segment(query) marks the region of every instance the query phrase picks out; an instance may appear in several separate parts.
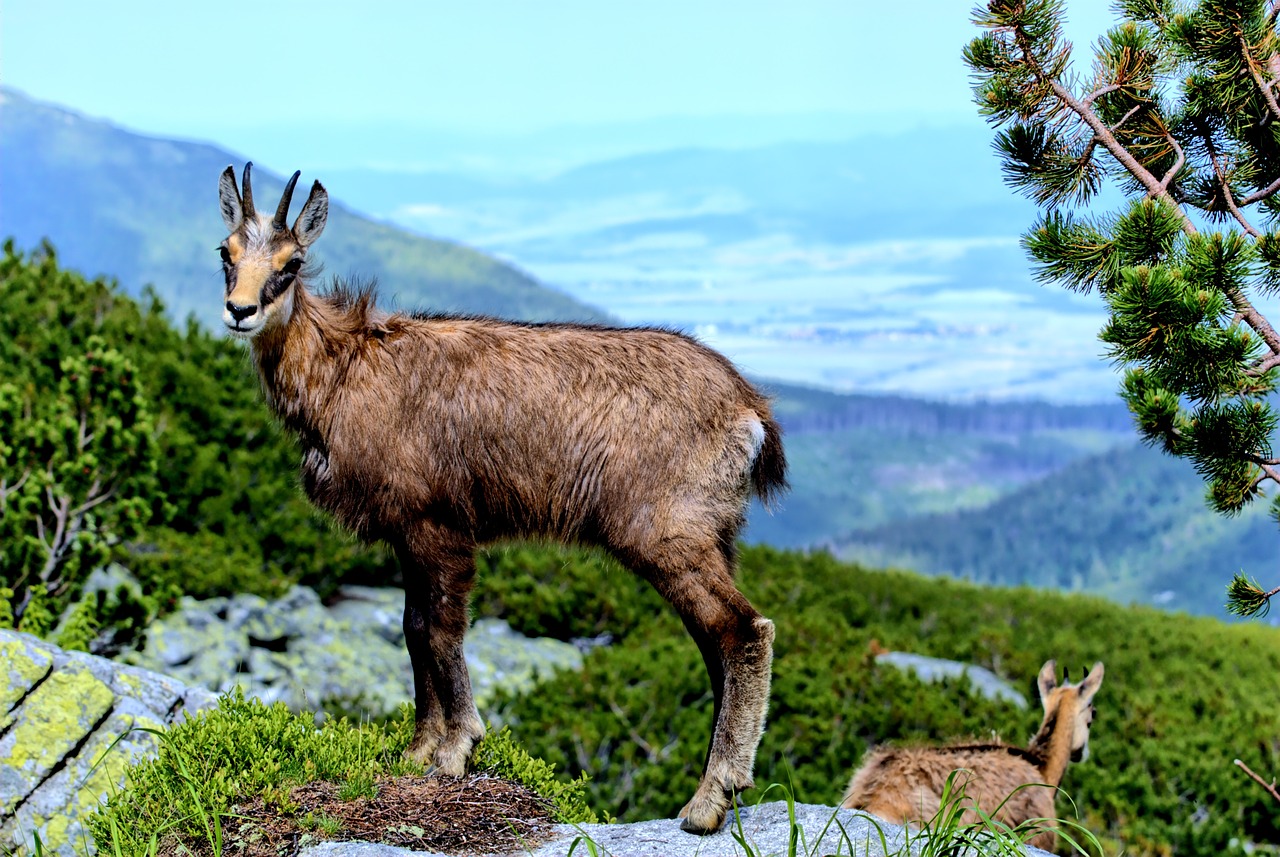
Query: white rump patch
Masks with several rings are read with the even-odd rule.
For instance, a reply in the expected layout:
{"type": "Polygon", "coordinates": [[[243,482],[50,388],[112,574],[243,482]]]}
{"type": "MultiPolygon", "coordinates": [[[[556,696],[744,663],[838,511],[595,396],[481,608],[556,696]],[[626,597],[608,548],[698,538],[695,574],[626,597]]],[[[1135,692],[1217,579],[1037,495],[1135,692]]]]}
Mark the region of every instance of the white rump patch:
{"type": "Polygon", "coordinates": [[[760,452],[765,440],[765,429],[762,422],[757,415],[752,414],[744,420],[744,423],[749,435],[749,461],[754,463],[760,452]]]}

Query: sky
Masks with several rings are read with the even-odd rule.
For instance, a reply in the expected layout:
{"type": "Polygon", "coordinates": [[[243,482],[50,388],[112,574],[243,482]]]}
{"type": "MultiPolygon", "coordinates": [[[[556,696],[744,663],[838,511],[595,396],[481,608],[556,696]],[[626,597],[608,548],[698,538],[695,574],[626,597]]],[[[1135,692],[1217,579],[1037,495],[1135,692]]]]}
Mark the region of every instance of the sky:
{"type": "MultiPolygon", "coordinates": [[[[433,130],[442,140],[517,137],[557,128],[633,127],[638,137],[660,121],[697,144],[712,120],[736,118],[766,136],[814,126],[816,116],[841,129],[977,122],[959,50],[975,33],[967,0],[870,1],[866,0],[643,0],[492,0],[393,2],[160,2],[149,0],[4,0],[0,16],[0,82],[29,94],[142,132],[203,140],[251,152],[330,134],[325,158],[372,158],[376,152],[392,152],[385,140],[408,128],[433,130]]],[[[1107,0],[1067,0],[1069,35],[1078,43],[1090,43],[1111,20],[1107,0]]]]}

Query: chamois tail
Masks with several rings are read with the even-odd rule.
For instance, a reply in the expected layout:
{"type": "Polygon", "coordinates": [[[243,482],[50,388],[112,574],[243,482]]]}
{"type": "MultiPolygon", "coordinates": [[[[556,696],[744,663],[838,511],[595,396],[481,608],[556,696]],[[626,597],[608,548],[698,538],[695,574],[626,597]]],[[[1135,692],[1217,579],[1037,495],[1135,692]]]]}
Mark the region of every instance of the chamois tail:
{"type": "Polygon", "coordinates": [[[772,417],[763,420],[764,438],[759,451],[752,465],[751,475],[753,490],[765,505],[771,508],[781,493],[789,487],[786,475],[787,463],[781,439],[781,428],[772,417]]]}

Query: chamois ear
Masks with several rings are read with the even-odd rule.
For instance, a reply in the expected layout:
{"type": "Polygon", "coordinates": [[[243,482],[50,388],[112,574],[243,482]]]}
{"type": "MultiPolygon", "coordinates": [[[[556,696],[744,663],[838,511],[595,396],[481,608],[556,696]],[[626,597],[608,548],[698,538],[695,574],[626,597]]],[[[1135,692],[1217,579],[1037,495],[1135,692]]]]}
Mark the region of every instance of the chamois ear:
{"type": "Polygon", "coordinates": [[[1101,685],[1104,674],[1104,667],[1102,662],[1097,662],[1079,686],[1079,698],[1082,705],[1089,704],[1101,685]]]}
{"type": "Polygon", "coordinates": [[[329,208],[328,193],[319,181],[315,181],[306,202],[293,226],[294,237],[303,248],[307,247],[319,237],[326,224],[329,208]]]}
{"type": "Polygon", "coordinates": [[[1037,689],[1042,703],[1046,702],[1049,693],[1057,687],[1056,668],[1056,661],[1051,659],[1044,664],[1037,677],[1037,689]]]}
{"type": "Polygon", "coordinates": [[[243,220],[243,209],[240,195],[236,182],[235,170],[229,165],[219,178],[219,194],[220,210],[225,224],[230,232],[235,232],[240,226],[243,220]]]}

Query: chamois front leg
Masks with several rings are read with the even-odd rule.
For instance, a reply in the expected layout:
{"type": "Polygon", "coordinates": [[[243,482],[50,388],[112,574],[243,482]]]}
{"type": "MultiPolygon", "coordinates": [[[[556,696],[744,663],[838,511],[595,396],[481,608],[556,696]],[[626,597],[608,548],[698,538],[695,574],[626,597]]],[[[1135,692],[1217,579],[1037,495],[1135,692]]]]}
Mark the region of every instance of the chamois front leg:
{"type": "Polygon", "coordinates": [[[409,586],[408,567],[401,562],[406,571],[406,600],[403,624],[407,648],[411,660],[414,681],[415,727],[413,736],[404,753],[405,757],[425,766],[432,766],[437,746],[445,733],[445,722],[442,706],[436,694],[432,671],[433,666],[430,643],[428,611],[424,607],[424,599],[415,587],[409,586]]]}
{"type": "Polygon", "coordinates": [[[474,746],[485,732],[475,705],[463,650],[463,640],[469,624],[468,601],[475,574],[474,546],[461,538],[449,538],[446,533],[432,532],[418,539],[416,549],[409,551],[409,562],[402,561],[406,592],[406,637],[415,674],[416,721],[414,738],[405,755],[431,767],[433,773],[455,776],[463,775],[474,746]],[[414,617],[414,637],[409,637],[410,616],[414,617]]]}

